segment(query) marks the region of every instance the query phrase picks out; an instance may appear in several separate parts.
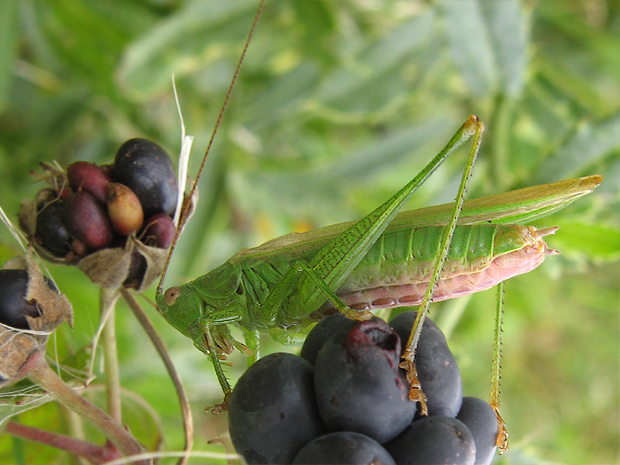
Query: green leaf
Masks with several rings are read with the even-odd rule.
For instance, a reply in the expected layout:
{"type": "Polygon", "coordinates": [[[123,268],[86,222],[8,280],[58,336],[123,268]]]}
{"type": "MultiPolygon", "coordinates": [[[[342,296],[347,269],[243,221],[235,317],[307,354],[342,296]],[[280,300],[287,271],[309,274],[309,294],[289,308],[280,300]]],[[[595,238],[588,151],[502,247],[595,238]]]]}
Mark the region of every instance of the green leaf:
{"type": "Polygon", "coordinates": [[[347,219],[346,205],[332,202],[332,198],[342,198],[343,192],[357,186],[361,191],[366,186],[385,182],[392,185],[386,179],[400,178],[405,179],[413,173],[404,173],[402,168],[408,160],[425,160],[428,154],[445,139],[453,126],[448,118],[439,116],[406,129],[392,132],[355,151],[345,154],[317,169],[308,169],[301,172],[287,172],[280,169],[257,171],[251,168],[236,173],[231,179],[236,202],[248,216],[267,210],[273,214],[304,217],[321,225],[327,216],[332,222],[347,219]],[[316,205],[321,205],[321,209],[317,211],[316,205]]]}
{"type": "Polygon", "coordinates": [[[526,81],[526,73],[528,62],[528,46],[529,16],[520,0],[503,0],[501,1],[482,1],[481,5],[492,46],[494,51],[495,63],[500,76],[500,85],[503,93],[513,98],[520,95],[526,81]]]}
{"type": "Polygon", "coordinates": [[[5,0],[0,3],[0,44],[3,44],[0,48],[0,113],[5,108],[9,95],[17,49],[18,33],[19,33],[17,11],[18,0],[5,0]]]}
{"type": "MultiPolygon", "coordinates": [[[[550,2],[542,2],[540,6],[540,17],[542,22],[547,22],[551,25],[550,30],[556,27],[555,36],[559,32],[565,35],[571,45],[578,49],[583,49],[586,53],[582,60],[602,66],[606,72],[614,75],[616,82],[620,77],[620,46],[617,27],[592,27],[592,19],[577,8],[573,9],[568,8],[560,15],[550,7],[550,2]]],[[[588,74],[592,71],[591,67],[581,67],[581,71],[588,74]]],[[[609,21],[613,21],[614,12],[617,20],[617,6],[609,21]]]]}
{"type": "MultiPolygon", "coordinates": [[[[204,57],[205,44],[227,40],[237,41],[245,38],[252,22],[252,15],[256,7],[256,2],[248,0],[237,0],[232,2],[199,1],[189,2],[179,11],[162,21],[155,27],[151,29],[127,49],[118,72],[119,79],[125,90],[139,97],[143,98],[164,88],[169,88],[172,74],[182,75],[210,62],[214,57],[204,57]]],[[[237,55],[238,46],[234,50],[237,55]]]]}
{"type": "Polygon", "coordinates": [[[112,84],[107,77],[112,71],[116,65],[118,58],[124,47],[128,34],[94,5],[80,0],[48,1],[47,8],[41,7],[42,19],[45,25],[48,39],[56,48],[57,57],[61,57],[64,63],[83,76],[88,76],[96,86],[98,90],[106,92],[110,90],[112,84]]]}
{"type": "Polygon", "coordinates": [[[596,122],[585,122],[580,125],[571,137],[549,157],[544,162],[541,166],[536,177],[537,181],[552,179],[560,179],[574,177],[582,173],[586,169],[620,148],[620,111],[605,120],[596,122]]]}
{"type": "Polygon", "coordinates": [[[513,98],[520,94],[525,84],[526,72],[528,61],[527,43],[529,26],[529,16],[519,0],[488,1],[482,0],[443,0],[437,3],[442,15],[452,57],[468,87],[478,96],[483,97],[499,92],[513,98]]]}
{"type": "Polygon", "coordinates": [[[276,77],[264,91],[256,98],[250,101],[243,109],[239,116],[240,120],[236,123],[245,122],[250,130],[255,131],[267,130],[271,125],[293,118],[294,114],[299,113],[300,109],[305,108],[304,103],[311,98],[316,89],[320,75],[320,70],[312,62],[306,61],[284,75],[276,77]]]}
{"type": "Polygon", "coordinates": [[[449,43],[449,47],[452,57],[469,89],[478,97],[483,97],[494,94],[498,89],[499,80],[490,33],[486,25],[480,2],[476,1],[448,0],[442,0],[436,3],[442,13],[443,25],[449,43]]]}
{"type": "MultiPolygon", "coordinates": [[[[403,95],[408,90],[403,74],[404,66],[410,61],[415,62],[413,55],[422,47],[432,42],[434,17],[431,10],[421,16],[414,18],[382,39],[372,43],[345,66],[336,68],[323,80],[317,94],[318,105],[341,112],[356,113],[370,113],[377,112],[388,107],[403,95]]],[[[421,68],[429,67],[435,57],[427,57],[428,63],[418,63],[421,68]]]]}
{"type": "Polygon", "coordinates": [[[620,231],[616,228],[599,224],[567,223],[559,222],[560,230],[557,236],[553,238],[553,244],[560,252],[573,255],[574,254],[587,256],[591,261],[617,261],[620,257],[620,231]]]}

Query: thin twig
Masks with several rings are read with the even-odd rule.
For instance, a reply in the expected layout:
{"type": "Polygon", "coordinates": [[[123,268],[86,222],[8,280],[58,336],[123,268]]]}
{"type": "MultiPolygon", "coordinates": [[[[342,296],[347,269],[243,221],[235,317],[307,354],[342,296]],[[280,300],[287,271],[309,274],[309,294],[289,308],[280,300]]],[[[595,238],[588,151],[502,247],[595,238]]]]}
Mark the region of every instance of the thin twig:
{"type": "Polygon", "coordinates": [[[115,304],[119,296],[118,290],[101,287],[100,296],[100,313],[102,322],[105,319],[102,335],[102,345],[104,361],[106,392],[108,412],[118,423],[122,423],[120,370],[118,364],[118,356],[115,331],[115,304]]]}
{"type": "Polygon", "coordinates": [[[189,401],[179,374],[175,367],[163,342],[160,338],[150,320],[133,294],[128,289],[121,289],[120,293],[125,300],[151,340],[162,360],[174,385],[180,404],[182,413],[185,436],[185,444],[184,451],[186,452],[185,456],[179,459],[178,465],[184,465],[189,458],[191,450],[193,446],[194,430],[189,401]]]}
{"type": "Polygon", "coordinates": [[[16,437],[44,444],[58,449],[67,451],[75,456],[83,458],[96,465],[103,464],[122,457],[119,451],[109,445],[103,446],[97,445],[90,442],[57,433],[41,430],[37,428],[11,421],[6,424],[5,432],[16,437]]]}
{"type": "MultiPolygon", "coordinates": [[[[123,427],[105,412],[79,395],[60,378],[46,363],[44,357],[39,357],[33,364],[28,373],[28,378],[53,395],[55,399],[66,407],[74,411],[104,434],[124,455],[129,456],[146,452],[146,448],[142,445],[123,427]]],[[[142,465],[151,465],[151,460],[138,462],[142,465]]]]}

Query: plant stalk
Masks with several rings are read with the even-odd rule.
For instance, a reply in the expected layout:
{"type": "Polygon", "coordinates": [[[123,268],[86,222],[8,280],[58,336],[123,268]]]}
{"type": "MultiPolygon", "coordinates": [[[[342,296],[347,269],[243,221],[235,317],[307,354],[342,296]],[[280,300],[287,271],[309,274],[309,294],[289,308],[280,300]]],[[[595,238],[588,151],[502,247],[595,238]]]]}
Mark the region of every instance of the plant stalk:
{"type": "MultiPolygon", "coordinates": [[[[61,379],[46,363],[43,356],[33,360],[33,364],[28,373],[28,377],[34,382],[50,393],[57,401],[74,411],[105,435],[124,455],[129,456],[146,452],[146,448],[137,441],[130,433],[111,417],[98,407],[92,404],[78,394],[61,379]]],[[[135,463],[142,465],[151,465],[151,460],[144,460],[135,463]]]]}
{"type": "Polygon", "coordinates": [[[122,423],[120,373],[118,363],[118,356],[115,331],[115,304],[119,296],[118,290],[113,289],[108,289],[101,286],[100,299],[101,320],[105,322],[102,332],[102,345],[104,360],[105,379],[108,410],[111,417],[115,419],[118,423],[122,423]]]}
{"type": "Polygon", "coordinates": [[[37,428],[11,421],[6,424],[5,432],[13,436],[47,445],[58,449],[67,451],[75,456],[84,458],[94,465],[101,465],[115,459],[120,458],[118,450],[107,446],[100,446],[83,440],[60,434],[41,430],[37,428]]]}
{"type": "Polygon", "coordinates": [[[184,465],[189,458],[189,454],[193,446],[194,429],[193,424],[189,401],[180,377],[175,367],[163,342],[159,337],[155,328],[133,294],[128,289],[121,289],[120,292],[123,297],[151,340],[162,360],[174,385],[180,404],[182,413],[185,436],[185,445],[184,450],[187,454],[178,460],[178,465],[184,465]]]}

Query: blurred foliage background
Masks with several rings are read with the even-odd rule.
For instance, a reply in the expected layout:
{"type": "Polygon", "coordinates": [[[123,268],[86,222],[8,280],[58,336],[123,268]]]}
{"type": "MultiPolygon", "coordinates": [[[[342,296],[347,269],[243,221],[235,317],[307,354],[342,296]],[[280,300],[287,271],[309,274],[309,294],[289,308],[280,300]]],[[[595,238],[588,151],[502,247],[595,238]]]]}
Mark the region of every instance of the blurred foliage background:
{"type": "MultiPolygon", "coordinates": [[[[536,224],[562,227],[548,242],[562,252],[531,273],[511,280],[506,286],[502,386],[503,412],[511,434],[511,449],[497,463],[619,463],[620,267],[620,3],[613,0],[478,1],[474,0],[281,0],[267,3],[200,184],[200,205],[178,248],[167,285],[179,284],[206,272],[239,250],[283,234],[361,217],[400,188],[436,153],[471,112],[479,115],[488,127],[468,197],[488,195],[526,186],[600,172],[606,179],[597,191],[563,211],[536,224]]],[[[125,1],[65,0],[34,1],[2,0],[0,12],[0,204],[15,220],[21,199],[32,197],[41,186],[31,174],[39,162],[56,160],[62,166],[78,160],[109,163],[121,142],[136,136],[152,138],[176,155],[180,144],[180,127],[170,79],[174,73],[187,131],[196,136],[190,172],[195,174],[258,4],[257,0],[133,0],[125,1]]],[[[158,438],[152,415],[160,420],[167,451],[182,448],[179,408],[163,367],[132,315],[121,307],[116,317],[126,422],[149,447],[158,438]]],[[[443,327],[461,368],[465,394],[488,398],[495,293],[491,291],[434,306],[431,315],[443,327]]],[[[222,397],[208,360],[148,308],[189,389],[197,430],[196,450],[225,450],[206,441],[226,434],[226,416],[207,417],[202,410],[222,397]]],[[[98,324],[98,289],[75,269],[50,266],[51,274],[75,306],[75,329],[60,327],[47,352],[63,361],[89,344],[98,324]]],[[[465,155],[460,151],[409,202],[410,209],[453,200],[465,155]]],[[[45,446],[29,444],[4,434],[0,438],[1,463],[70,463],[71,456],[45,446]]],[[[76,435],[72,418],[52,402],[17,415],[21,423],[76,435]]],[[[1,228],[2,254],[19,253],[6,228],[1,228]]],[[[2,419],[12,413],[10,388],[3,390],[2,419]]],[[[233,381],[243,369],[242,357],[234,357],[233,381]]],[[[96,385],[106,377],[98,363],[96,385]]],[[[266,340],[266,351],[284,350],[266,340]]],[[[101,438],[87,429],[87,437],[101,438]]]]}

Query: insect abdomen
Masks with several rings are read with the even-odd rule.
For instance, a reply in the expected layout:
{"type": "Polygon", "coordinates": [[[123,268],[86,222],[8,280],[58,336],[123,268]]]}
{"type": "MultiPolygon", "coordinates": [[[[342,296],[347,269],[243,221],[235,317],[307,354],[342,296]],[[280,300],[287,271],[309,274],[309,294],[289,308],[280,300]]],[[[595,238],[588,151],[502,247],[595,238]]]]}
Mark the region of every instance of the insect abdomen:
{"type": "MultiPolygon", "coordinates": [[[[395,231],[381,236],[362,261],[350,275],[337,292],[344,302],[353,309],[370,310],[400,306],[413,306],[421,304],[439,249],[444,227],[438,226],[395,231]]],[[[542,237],[555,231],[555,229],[543,230],[517,225],[490,225],[458,226],[432,300],[438,301],[461,296],[485,290],[513,276],[530,271],[542,263],[546,255],[556,252],[547,247],[542,237]]]]}

